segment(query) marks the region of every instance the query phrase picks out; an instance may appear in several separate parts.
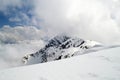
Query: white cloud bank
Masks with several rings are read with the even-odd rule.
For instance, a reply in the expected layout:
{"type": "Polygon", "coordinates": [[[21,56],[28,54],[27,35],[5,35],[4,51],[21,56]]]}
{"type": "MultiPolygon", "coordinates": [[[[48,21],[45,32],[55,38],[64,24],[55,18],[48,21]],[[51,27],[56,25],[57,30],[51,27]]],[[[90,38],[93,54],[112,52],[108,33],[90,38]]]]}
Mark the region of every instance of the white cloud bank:
{"type": "MultiPolygon", "coordinates": [[[[15,16],[15,18],[10,18],[10,21],[15,21],[16,19],[19,21],[23,20],[23,24],[26,21],[26,23],[32,25],[32,24],[35,25],[41,29],[46,35],[50,36],[54,36],[59,33],[67,33],[69,34],[78,36],[85,39],[89,39],[99,41],[108,44],[120,44],[120,21],[120,10],[119,12],[120,6],[120,1],[118,0],[49,0],[34,0],[28,1],[26,0],[25,2],[21,0],[11,0],[13,1],[5,0],[0,0],[2,2],[0,6],[2,6],[1,9],[1,10],[7,7],[8,6],[15,6],[20,7],[23,5],[31,5],[32,9],[28,12],[32,14],[32,18],[28,18],[26,19],[24,15],[23,17],[21,16],[19,17],[15,16]],[[4,8],[2,8],[3,6],[4,8]],[[20,18],[22,19],[19,19],[20,18]]],[[[23,13],[24,14],[27,16],[27,14],[23,13]]]]}
{"type": "Polygon", "coordinates": [[[119,22],[120,16],[119,12],[120,6],[120,2],[116,0],[56,0],[58,1],[53,0],[49,1],[50,0],[34,0],[34,7],[35,7],[33,12],[35,15],[43,20],[40,24],[43,30],[44,30],[49,34],[54,35],[54,34],[63,32],[82,37],[82,38],[96,40],[101,42],[110,44],[115,43],[119,43],[120,41],[120,26],[119,22]]]}
{"type": "Polygon", "coordinates": [[[24,55],[27,54],[33,53],[37,51],[42,47],[44,46],[44,42],[41,40],[37,41],[39,40],[33,40],[26,42],[24,41],[19,43],[13,44],[0,44],[0,70],[3,69],[13,67],[24,65],[23,64],[21,60],[24,55]]]}
{"type": "Polygon", "coordinates": [[[6,68],[18,66],[22,65],[22,61],[21,60],[24,55],[27,54],[33,53],[37,51],[42,47],[44,46],[44,40],[43,42],[42,38],[44,34],[41,30],[38,30],[37,28],[30,26],[32,27],[28,26],[30,27],[24,26],[25,27],[20,26],[12,28],[13,27],[8,26],[4,26],[4,27],[0,29],[0,69],[4,69],[6,68]]]}
{"type": "Polygon", "coordinates": [[[44,32],[40,30],[35,27],[31,26],[26,26],[22,27],[22,26],[11,27],[6,25],[5,27],[4,25],[4,27],[0,29],[0,42],[3,43],[15,43],[20,41],[29,40],[39,40],[43,38],[44,34],[44,32]]]}

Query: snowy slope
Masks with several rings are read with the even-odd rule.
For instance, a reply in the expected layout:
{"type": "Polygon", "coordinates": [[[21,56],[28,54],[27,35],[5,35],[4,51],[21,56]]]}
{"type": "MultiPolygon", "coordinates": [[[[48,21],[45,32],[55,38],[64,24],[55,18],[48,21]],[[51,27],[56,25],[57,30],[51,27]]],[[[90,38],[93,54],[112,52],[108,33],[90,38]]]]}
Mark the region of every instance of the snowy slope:
{"type": "Polygon", "coordinates": [[[0,80],[120,80],[120,47],[116,47],[118,48],[112,48],[91,53],[92,54],[88,54],[77,56],[71,58],[55,61],[50,62],[46,63],[33,65],[27,66],[16,68],[0,71],[0,80]]]}

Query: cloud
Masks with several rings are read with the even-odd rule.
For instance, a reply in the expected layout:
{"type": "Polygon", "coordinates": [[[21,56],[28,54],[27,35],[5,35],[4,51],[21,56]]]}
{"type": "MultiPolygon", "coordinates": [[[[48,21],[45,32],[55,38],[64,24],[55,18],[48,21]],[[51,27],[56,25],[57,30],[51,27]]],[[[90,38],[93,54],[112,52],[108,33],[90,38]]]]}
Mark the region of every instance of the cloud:
{"type": "Polygon", "coordinates": [[[4,14],[1,16],[3,16],[7,19],[9,20],[6,20],[10,23],[13,23],[10,25],[14,26],[21,25],[27,25],[31,26],[35,25],[33,21],[34,20],[35,22],[34,18],[36,18],[32,15],[32,11],[33,5],[32,7],[32,2],[28,0],[10,0],[12,1],[6,0],[0,0],[1,4],[0,2],[0,13],[4,14]]]}
{"type": "Polygon", "coordinates": [[[32,41],[28,40],[30,41],[23,41],[19,43],[11,44],[0,44],[0,70],[3,69],[9,68],[12,67],[22,66],[23,64],[21,60],[24,55],[27,54],[33,53],[37,51],[42,47],[44,46],[44,41],[40,40],[30,40],[32,41]]]}
{"type": "Polygon", "coordinates": [[[120,32],[120,10],[119,12],[120,6],[120,1],[118,0],[90,0],[92,1],[86,0],[56,0],[58,1],[53,0],[49,1],[50,0],[34,0],[30,1],[26,0],[26,1],[17,0],[14,2],[13,3],[14,0],[10,1],[6,0],[7,1],[2,1],[3,3],[4,4],[0,6],[6,7],[5,8],[10,5],[13,6],[13,7],[9,9],[15,11],[15,15],[9,18],[9,21],[17,23],[19,25],[25,25],[34,26],[40,29],[48,36],[46,37],[52,37],[60,33],[66,33],[72,35],[78,36],[85,39],[89,39],[99,41],[108,44],[120,44],[120,36],[119,38],[120,32]],[[18,10],[15,6],[20,7],[18,10]],[[27,11],[24,11],[24,9],[27,9],[27,11]]]}
{"type": "Polygon", "coordinates": [[[37,51],[42,47],[43,47],[45,43],[42,38],[43,38],[44,34],[42,31],[32,26],[15,26],[17,27],[4,26],[4,27],[0,29],[0,69],[3,69],[13,67],[19,66],[23,65],[21,60],[24,55],[27,54],[33,53],[37,51]]]}
{"type": "Polygon", "coordinates": [[[25,27],[21,26],[11,27],[6,25],[5,27],[4,25],[4,27],[0,29],[0,42],[3,43],[15,43],[20,41],[29,40],[39,40],[43,38],[44,36],[44,32],[40,30],[35,27],[31,26],[23,26],[25,27]]]}
{"type": "Polygon", "coordinates": [[[50,0],[43,0],[45,1],[39,0],[34,0],[33,5],[34,3],[34,7],[33,11],[34,15],[41,19],[43,21],[38,21],[39,24],[42,30],[44,30],[50,36],[54,36],[55,34],[62,33],[67,33],[69,34],[78,36],[85,39],[90,39],[98,41],[109,44],[115,43],[119,43],[120,45],[120,29],[119,24],[120,14],[118,14],[120,8],[119,3],[120,5],[120,2],[116,0],[78,0],[56,0],[58,1],[53,0],[49,1],[50,0]]]}
{"type": "Polygon", "coordinates": [[[22,3],[22,0],[0,0],[0,11],[6,11],[8,7],[13,6],[13,7],[17,6],[20,7],[22,3]]]}

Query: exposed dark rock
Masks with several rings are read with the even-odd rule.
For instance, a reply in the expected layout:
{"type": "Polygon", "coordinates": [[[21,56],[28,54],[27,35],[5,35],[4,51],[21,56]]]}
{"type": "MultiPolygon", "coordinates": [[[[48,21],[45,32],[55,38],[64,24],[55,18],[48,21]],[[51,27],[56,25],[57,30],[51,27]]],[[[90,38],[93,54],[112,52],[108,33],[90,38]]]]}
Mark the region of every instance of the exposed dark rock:
{"type": "MultiPolygon", "coordinates": [[[[41,61],[37,61],[41,63],[46,62],[49,60],[59,60],[63,58],[66,58],[74,56],[74,52],[73,51],[72,55],[68,54],[65,54],[67,49],[72,48],[80,48],[85,50],[90,48],[88,47],[90,46],[86,45],[86,41],[82,39],[77,38],[73,38],[68,36],[63,35],[65,36],[57,36],[52,39],[47,43],[49,44],[46,44],[44,48],[40,49],[38,52],[31,54],[29,54],[29,56],[37,58],[35,57],[38,57],[38,60],[41,59],[39,60],[41,61]]],[[[22,58],[25,58],[23,59],[27,61],[31,59],[27,59],[31,57],[26,56],[22,58]]]]}

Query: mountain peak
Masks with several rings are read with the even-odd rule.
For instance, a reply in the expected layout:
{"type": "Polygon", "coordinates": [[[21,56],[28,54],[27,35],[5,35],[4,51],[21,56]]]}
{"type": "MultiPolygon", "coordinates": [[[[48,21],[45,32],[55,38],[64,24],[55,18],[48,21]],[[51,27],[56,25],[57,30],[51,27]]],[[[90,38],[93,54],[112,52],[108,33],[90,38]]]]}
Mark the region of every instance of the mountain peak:
{"type": "Polygon", "coordinates": [[[63,35],[58,35],[53,38],[47,42],[49,43],[44,46],[46,47],[44,47],[35,53],[29,54],[23,57],[22,61],[26,64],[29,64],[42,63],[51,61],[58,60],[70,57],[81,54],[83,54],[87,51],[94,47],[98,45],[102,45],[100,43],[93,41],[89,40],[85,40],[78,38],[73,37],[66,35],[65,35],[61,34],[63,35]]]}
{"type": "Polygon", "coordinates": [[[62,35],[58,35],[53,38],[50,40],[49,41],[47,45],[45,46],[47,47],[58,46],[72,37],[66,35],[60,34],[62,35]]]}

